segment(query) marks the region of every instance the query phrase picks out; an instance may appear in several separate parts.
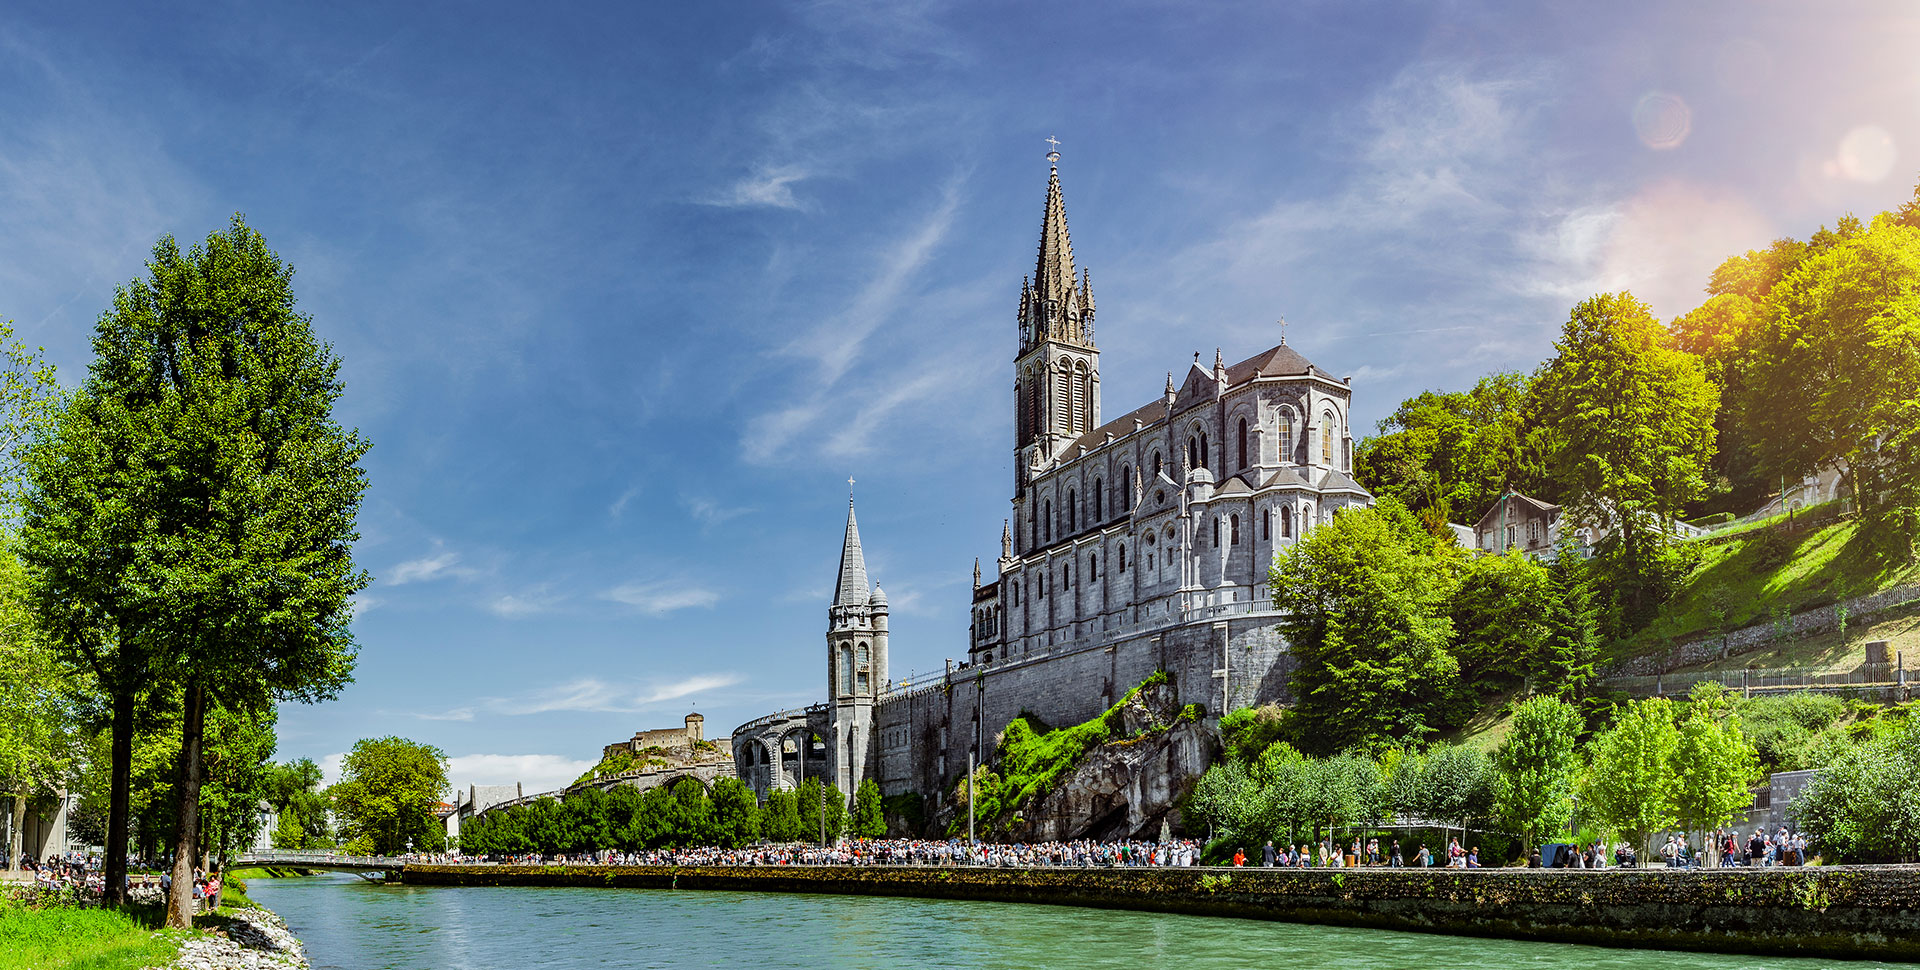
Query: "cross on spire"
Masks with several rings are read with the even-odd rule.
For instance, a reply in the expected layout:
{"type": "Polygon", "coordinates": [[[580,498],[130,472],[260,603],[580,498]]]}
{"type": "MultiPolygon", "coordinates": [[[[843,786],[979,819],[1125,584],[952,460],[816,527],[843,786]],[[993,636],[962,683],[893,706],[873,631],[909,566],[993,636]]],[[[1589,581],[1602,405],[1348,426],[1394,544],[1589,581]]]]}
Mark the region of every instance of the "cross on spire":
{"type": "Polygon", "coordinates": [[[1277,321],[1280,331],[1280,341],[1281,345],[1286,345],[1286,328],[1287,324],[1283,313],[1277,321]]]}
{"type": "Polygon", "coordinates": [[[853,487],[855,484],[855,480],[851,475],[847,481],[849,488],[849,501],[851,506],[853,500],[853,487]]]}
{"type": "Polygon", "coordinates": [[[1050,134],[1049,138],[1044,141],[1049,143],[1052,147],[1047,156],[1047,160],[1051,163],[1057,163],[1060,158],[1060,154],[1057,149],[1061,143],[1057,138],[1050,134]]]}

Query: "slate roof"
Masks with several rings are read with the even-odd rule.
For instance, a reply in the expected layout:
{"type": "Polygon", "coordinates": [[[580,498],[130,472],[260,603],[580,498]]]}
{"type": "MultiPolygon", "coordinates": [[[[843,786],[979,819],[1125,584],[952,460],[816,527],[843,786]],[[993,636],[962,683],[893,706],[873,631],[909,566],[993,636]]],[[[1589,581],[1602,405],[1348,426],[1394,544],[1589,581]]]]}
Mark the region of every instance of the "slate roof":
{"type": "MultiPolygon", "coordinates": [[[[1335,381],[1331,374],[1311,363],[1289,346],[1283,343],[1226,368],[1229,389],[1242,385],[1254,379],[1256,375],[1269,377],[1309,375],[1335,381]]],[[[1109,432],[1116,439],[1133,432],[1133,421],[1139,420],[1144,429],[1163,421],[1166,413],[1164,399],[1157,399],[1095,429],[1070,442],[1061,454],[1062,460],[1070,460],[1078,455],[1078,447],[1085,446],[1089,452],[1104,445],[1109,432]]],[[[1182,410],[1200,396],[1202,386],[1213,383],[1213,373],[1196,361],[1176,397],[1175,412],[1182,410]]]]}

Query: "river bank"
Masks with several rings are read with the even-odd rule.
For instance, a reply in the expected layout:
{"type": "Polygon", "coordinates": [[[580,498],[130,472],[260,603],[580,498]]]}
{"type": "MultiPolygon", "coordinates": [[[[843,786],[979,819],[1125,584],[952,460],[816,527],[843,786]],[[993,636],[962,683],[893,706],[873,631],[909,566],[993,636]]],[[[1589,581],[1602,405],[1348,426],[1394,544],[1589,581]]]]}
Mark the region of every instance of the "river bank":
{"type": "Polygon", "coordinates": [[[131,906],[119,910],[72,903],[0,903],[0,970],[57,970],[68,967],[86,967],[90,970],[136,970],[161,967],[177,970],[308,970],[303,946],[276,914],[252,904],[223,906],[219,911],[197,917],[193,931],[162,929],[164,910],[158,887],[135,887],[131,906]]]}
{"type": "Polygon", "coordinates": [[[907,867],[544,867],[412,865],[400,874],[407,886],[513,886],[668,889],[911,897],[1077,906],[1622,947],[1680,949],[1708,952],[1920,961],[1920,867],[1839,867],[1671,872],[1660,870],[1297,870],[1176,868],[1022,869],[907,867]]]}

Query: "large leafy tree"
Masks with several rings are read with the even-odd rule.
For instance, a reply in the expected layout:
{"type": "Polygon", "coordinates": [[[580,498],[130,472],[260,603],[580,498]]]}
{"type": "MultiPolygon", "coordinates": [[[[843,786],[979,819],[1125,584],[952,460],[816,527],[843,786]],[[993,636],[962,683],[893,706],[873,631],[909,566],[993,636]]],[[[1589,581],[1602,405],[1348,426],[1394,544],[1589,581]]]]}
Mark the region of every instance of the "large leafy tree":
{"type": "Polygon", "coordinates": [[[1526,845],[1532,845],[1541,833],[1559,831],[1570,822],[1574,787],[1578,772],[1577,741],[1583,722],[1579,712],[1567,703],[1551,696],[1535,696],[1521,703],[1515,711],[1509,733],[1492,755],[1496,779],[1496,811],[1506,826],[1522,834],[1526,845]]]}
{"type": "MultiPolygon", "coordinates": [[[[328,791],[345,834],[366,851],[389,854],[434,844],[436,831],[443,835],[433,809],[448,787],[446,755],[439,748],[394,736],[357,741],[344,760],[341,780],[328,791]]],[[[564,844],[566,838],[556,831],[544,835],[555,844],[564,844]]],[[[559,803],[551,799],[534,803],[538,807],[551,800],[556,811],[559,803]]]]}
{"type": "Polygon", "coordinates": [[[332,844],[328,822],[331,806],[322,790],[323,774],[319,766],[310,759],[303,758],[292,762],[272,766],[269,771],[266,799],[278,813],[278,823],[271,837],[275,848],[293,850],[321,848],[332,844]]]}
{"type": "Polygon", "coordinates": [[[1317,752],[1386,745],[1402,739],[1418,739],[1437,727],[1435,721],[1457,681],[1458,665],[1447,649],[1453,628],[1444,608],[1453,582],[1454,554],[1438,544],[1399,503],[1385,498],[1375,508],[1344,511],[1289,548],[1278,560],[1271,575],[1276,607],[1284,612],[1283,628],[1297,664],[1291,685],[1297,702],[1290,715],[1302,747],[1317,752]]]}
{"type": "Polygon", "coordinates": [[[1556,356],[1545,365],[1532,386],[1538,418],[1555,443],[1547,472],[1560,488],[1565,514],[1572,523],[1598,523],[1608,534],[1605,552],[1619,565],[1616,593],[1630,623],[1641,622],[1656,597],[1649,579],[1658,568],[1669,525],[1678,510],[1701,493],[1714,448],[1718,392],[1692,355],[1665,346],[1663,330],[1642,302],[1624,292],[1591,297],[1574,308],[1556,345],[1556,356]]]}
{"type": "Polygon", "coordinates": [[[1541,480],[1538,456],[1531,445],[1527,411],[1528,378],[1518,373],[1499,373],[1482,378],[1471,390],[1462,392],[1425,391],[1405,401],[1378,425],[1378,433],[1360,442],[1355,455],[1355,477],[1377,495],[1396,498],[1436,531],[1450,521],[1475,522],[1508,486],[1536,493],[1547,483],[1541,480]]]}
{"type": "Polygon", "coordinates": [[[1450,599],[1450,613],[1457,636],[1452,649],[1460,664],[1462,682],[1484,691],[1514,686],[1528,678],[1548,679],[1559,672],[1551,654],[1553,591],[1548,569],[1516,549],[1504,555],[1477,556],[1465,565],[1458,591],[1450,599]]]}
{"type": "Polygon", "coordinates": [[[24,592],[24,578],[18,559],[0,548],[0,792],[12,796],[13,814],[5,859],[7,870],[19,869],[23,824],[30,800],[55,793],[70,776],[83,749],[84,740],[76,730],[76,710],[71,679],[36,629],[24,592]]]}
{"type": "MultiPolygon", "coordinates": [[[[88,379],[32,454],[22,554],[35,578],[38,605],[61,641],[86,656],[115,702],[115,725],[141,685],[155,679],[181,684],[182,710],[174,890],[169,906],[169,925],[191,924],[191,868],[197,833],[206,713],[212,698],[231,710],[259,710],[278,700],[314,701],[331,697],[350,679],[354,655],[348,598],[368,581],[353,565],[354,517],[367,480],[358,463],[367,445],[334,422],[330,410],[342,391],[337,360],[295,308],[291,270],[238,215],[229,227],[184,253],[170,235],[154,246],[148,275],[121,288],[97,325],[88,379]]],[[[116,726],[115,763],[126,764],[116,726]]]]}
{"type": "Polygon", "coordinates": [[[1687,830],[1702,832],[1725,825],[1752,803],[1749,786],[1761,776],[1756,747],[1742,730],[1740,718],[1723,686],[1710,682],[1696,686],[1680,724],[1672,763],[1677,783],[1673,796],[1676,821],[1687,830]]]}
{"type": "Polygon", "coordinates": [[[863,779],[855,794],[851,828],[856,837],[870,839],[886,835],[886,826],[879,788],[873,778],[863,779]]]}
{"type": "Polygon", "coordinates": [[[1773,293],[1773,309],[1764,326],[1744,408],[1759,433],[1761,465],[1768,475],[1793,477],[1838,462],[1846,462],[1859,504],[1882,549],[1904,559],[1920,536],[1920,442],[1914,438],[1920,423],[1920,275],[1920,231],[1883,215],[1869,231],[1849,233],[1802,263],[1773,293]]]}
{"type": "Polygon", "coordinates": [[[1910,718],[1902,729],[1873,739],[1864,744],[1846,748],[1810,780],[1793,806],[1793,815],[1828,861],[1905,863],[1920,860],[1920,719],[1910,718]]]}
{"type": "Polygon", "coordinates": [[[1587,771],[1582,786],[1586,815],[1624,834],[1644,852],[1650,850],[1647,841],[1653,833],[1669,828],[1675,823],[1673,759],[1679,742],[1672,702],[1664,698],[1649,698],[1629,704],[1612,727],[1595,738],[1590,748],[1587,771]]]}

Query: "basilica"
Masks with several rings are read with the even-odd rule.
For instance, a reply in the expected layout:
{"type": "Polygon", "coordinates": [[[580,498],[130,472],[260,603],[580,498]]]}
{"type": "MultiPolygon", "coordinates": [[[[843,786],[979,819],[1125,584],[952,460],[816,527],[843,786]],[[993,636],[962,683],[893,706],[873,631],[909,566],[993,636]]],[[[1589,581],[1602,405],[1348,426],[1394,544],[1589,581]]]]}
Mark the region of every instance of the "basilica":
{"type": "Polygon", "coordinates": [[[939,794],[974,761],[991,757],[993,736],[1023,712],[1055,725],[1079,723],[1107,709],[1117,696],[1159,669],[1172,674],[1184,701],[1202,704],[1210,720],[1241,706],[1285,699],[1291,666],[1266,583],[1274,555],[1341,509],[1373,503],[1352,477],[1351,378],[1337,378],[1282,342],[1230,365],[1218,350],[1210,366],[1197,355],[1160,393],[1114,420],[1103,421],[1091,273],[1075,265],[1057,162],[1052,156],[1035,273],[1020,286],[1011,404],[1014,450],[1011,510],[1001,534],[997,576],[985,582],[975,566],[969,658],[935,681],[896,685],[887,678],[886,598],[869,580],[852,507],[828,620],[826,702],[749,721],[733,734],[736,768],[760,794],[822,772],[848,796],[869,777],[887,793],[939,794]]]}

